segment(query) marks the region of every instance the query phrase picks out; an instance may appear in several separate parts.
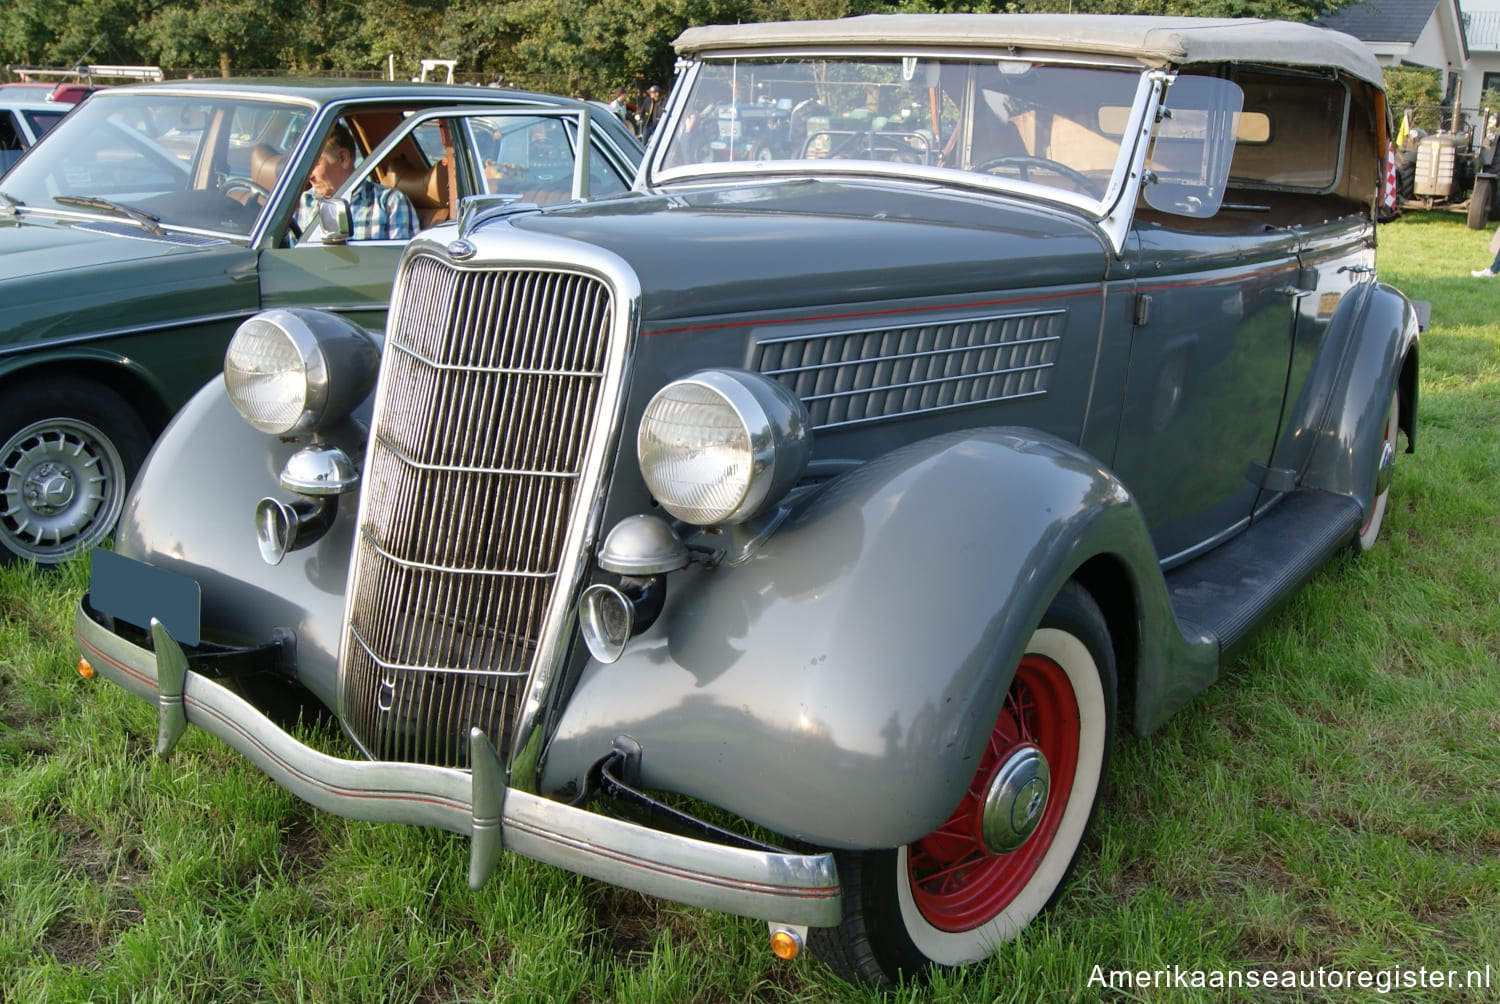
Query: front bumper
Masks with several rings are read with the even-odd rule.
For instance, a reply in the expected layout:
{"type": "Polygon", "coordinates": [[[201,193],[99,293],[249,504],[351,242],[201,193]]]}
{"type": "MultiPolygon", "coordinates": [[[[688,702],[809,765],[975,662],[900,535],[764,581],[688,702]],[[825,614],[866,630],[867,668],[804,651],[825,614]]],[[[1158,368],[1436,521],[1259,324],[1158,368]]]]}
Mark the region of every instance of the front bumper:
{"type": "Polygon", "coordinates": [[[839,880],[831,853],[808,855],[747,850],[670,834],[561,803],[507,786],[505,772],[487,738],[476,728],[471,735],[471,771],[408,763],[346,760],[324,754],[298,741],[247,701],[211,679],[190,671],[184,651],[158,621],[152,621],[153,651],[123,639],[95,619],[85,595],[75,614],[75,634],[81,650],[97,672],[158,708],[158,752],[168,752],[188,723],[212,734],[247,757],[276,782],[317,808],[351,818],[437,827],[471,837],[470,886],[476,889],[486,880],[503,847],[524,856],[637,891],[692,905],[783,924],[835,926],[841,917],[839,880]]]}

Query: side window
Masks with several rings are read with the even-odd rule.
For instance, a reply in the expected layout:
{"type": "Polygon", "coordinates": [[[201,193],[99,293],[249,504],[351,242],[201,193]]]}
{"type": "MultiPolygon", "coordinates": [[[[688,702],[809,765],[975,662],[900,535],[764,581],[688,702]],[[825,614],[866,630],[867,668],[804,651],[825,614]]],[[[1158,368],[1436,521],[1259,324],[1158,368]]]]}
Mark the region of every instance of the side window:
{"type": "Polygon", "coordinates": [[[65,113],[58,111],[27,111],[22,113],[31,126],[32,133],[39,137],[60,121],[65,113]]]}
{"type": "Polygon", "coordinates": [[[8,169],[20,156],[24,146],[17,124],[9,112],[0,112],[0,174],[8,169]]]}
{"type": "MultiPolygon", "coordinates": [[[[572,194],[574,163],[574,120],[565,116],[497,115],[470,119],[469,126],[471,143],[480,154],[486,193],[514,196],[523,201],[545,204],[569,199],[572,194]]],[[[590,190],[592,195],[606,195],[625,191],[629,185],[619,177],[596,145],[590,160],[590,190]]]]}
{"type": "Polygon", "coordinates": [[[7,112],[0,112],[0,151],[21,151],[24,146],[19,128],[11,113],[7,112]]]}
{"type": "MultiPolygon", "coordinates": [[[[393,146],[386,147],[390,134],[400,129],[402,112],[372,111],[351,122],[351,116],[340,116],[322,137],[307,176],[307,191],[300,196],[291,232],[297,244],[327,243],[329,233],[343,232],[349,242],[407,240],[429,222],[419,209],[431,171],[411,136],[403,131],[393,146]],[[371,153],[377,147],[384,149],[378,163],[372,163],[371,153]],[[338,207],[337,198],[343,200],[348,218],[338,207]]],[[[428,208],[432,214],[447,207],[446,187],[428,208]]]]}
{"type": "Polygon", "coordinates": [[[1244,93],[1247,126],[1258,123],[1252,136],[1242,127],[1229,174],[1235,185],[1280,188],[1296,191],[1321,192],[1330,189],[1338,180],[1349,101],[1348,92],[1343,82],[1262,74],[1243,74],[1236,78],[1244,93]]]}

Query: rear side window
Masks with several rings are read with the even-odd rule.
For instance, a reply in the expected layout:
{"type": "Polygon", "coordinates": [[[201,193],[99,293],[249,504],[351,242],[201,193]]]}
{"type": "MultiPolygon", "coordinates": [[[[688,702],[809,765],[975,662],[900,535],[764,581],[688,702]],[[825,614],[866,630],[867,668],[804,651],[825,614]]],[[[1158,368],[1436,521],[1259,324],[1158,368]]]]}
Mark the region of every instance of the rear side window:
{"type": "Polygon", "coordinates": [[[1235,77],[1244,94],[1242,125],[1230,167],[1231,184],[1244,187],[1267,187],[1316,192],[1329,191],[1339,180],[1350,97],[1343,82],[1278,75],[1246,73],[1235,77]]]}

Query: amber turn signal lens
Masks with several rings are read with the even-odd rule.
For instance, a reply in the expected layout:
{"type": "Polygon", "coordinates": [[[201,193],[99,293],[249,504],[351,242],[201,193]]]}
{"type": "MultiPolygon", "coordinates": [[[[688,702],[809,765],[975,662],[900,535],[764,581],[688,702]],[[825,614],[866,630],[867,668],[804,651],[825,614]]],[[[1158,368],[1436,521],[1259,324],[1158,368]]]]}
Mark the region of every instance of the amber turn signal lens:
{"type": "Polygon", "coordinates": [[[777,930],[771,934],[771,947],[774,955],[783,960],[790,960],[796,957],[801,947],[799,938],[792,932],[785,930],[777,930]]]}
{"type": "Polygon", "coordinates": [[[78,661],[77,670],[80,676],[85,679],[92,679],[95,674],[95,670],[86,658],[78,661]]]}

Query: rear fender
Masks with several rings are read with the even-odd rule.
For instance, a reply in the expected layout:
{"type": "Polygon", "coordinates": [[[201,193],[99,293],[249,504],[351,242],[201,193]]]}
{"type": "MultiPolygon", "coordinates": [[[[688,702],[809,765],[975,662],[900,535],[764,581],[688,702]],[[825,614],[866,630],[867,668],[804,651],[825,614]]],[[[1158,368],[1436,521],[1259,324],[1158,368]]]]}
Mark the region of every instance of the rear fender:
{"type": "Polygon", "coordinates": [[[704,799],[776,831],[829,847],[890,847],[914,841],[947,819],[971,779],[1024,646],[1056,591],[1083,562],[1099,554],[1116,555],[1135,583],[1142,660],[1152,659],[1153,679],[1193,678],[1195,690],[1215,678],[1217,652],[1209,641],[1183,639],[1170,612],[1144,521],[1128,491],[1094,460],[1064,441],[1029,430],[989,428],[934,438],[888,454],[831,482],[742,565],[673,573],[664,614],[614,665],[587,664],[559,717],[543,770],[543,791],[579,782],[589,763],[608,751],[615,737],[626,734],[642,745],[641,780],[648,786],[704,799]]]}
{"type": "Polygon", "coordinates": [[[1407,433],[1408,453],[1415,448],[1417,424],[1417,375],[1419,328],[1415,307],[1400,293],[1388,285],[1378,284],[1371,291],[1364,309],[1358,317],[1346,360],[1319,427],[1321,431],[1303,477],[1303,484],[1355,497],[1368,512],[1373,496],[1388,403],[1393,393],[1399,394],[1401,428],[1407,433]]]}

